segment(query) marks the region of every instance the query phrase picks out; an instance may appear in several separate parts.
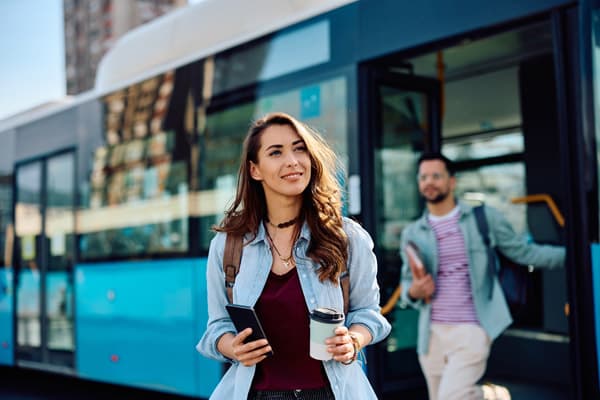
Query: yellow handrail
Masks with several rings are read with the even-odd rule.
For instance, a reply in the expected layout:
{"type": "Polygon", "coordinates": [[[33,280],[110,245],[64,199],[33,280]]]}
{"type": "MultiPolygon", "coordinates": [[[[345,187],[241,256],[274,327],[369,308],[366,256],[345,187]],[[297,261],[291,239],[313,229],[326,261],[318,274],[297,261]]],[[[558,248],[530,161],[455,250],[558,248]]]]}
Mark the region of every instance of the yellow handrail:
{"type": "Polygon", "coordinates": [[[562,214],[558,208],[556,204],[550,195],[544,193],[540,194],[534,194],[521,197],[518,197],[511,199],[511,202],[515,204],[520,203],[545,202],[549,208],[553,216],[560,227],[564,227],[565,222],[562,214]]]}
{"type": "Polygon", "coordinates": [[[394,291],[386,303],[381,309],[381,314],[386,315],[392,311],[399,299],[401,295],[401,285],[399,284],[394,291]]]}
{"type": "MultiPolygon", "coordinates": [[[[549,208],[553,216],[560,227],[564,227],[565,223],[564,217],[558,208],[556,204],[550,195],[543,193],[541,194],[536,194],[519,197],[511,199],[512,203],[524,203],[541,202],[545,202],[549,208]]],[[[570,311],[570,307],[569,302],[565,302],[564,309],[565,316],[569,317],[570,311]]]]}
{"type": "MultiPolygon", "coordinates": [[[[549,194],[541,193],[543,194],[534,194],[511,199],[511,202],[515,204],[524,203],[545,202],[549,208],[553,216],[560,227],[564,227],[565,222],[562,214],[553,199],[549,194]]],[[[381,314],[386,315],[392,311],[400,298],[402,289],[401,285],[398,285],[386,303],[381,309],[381,314]]]]}

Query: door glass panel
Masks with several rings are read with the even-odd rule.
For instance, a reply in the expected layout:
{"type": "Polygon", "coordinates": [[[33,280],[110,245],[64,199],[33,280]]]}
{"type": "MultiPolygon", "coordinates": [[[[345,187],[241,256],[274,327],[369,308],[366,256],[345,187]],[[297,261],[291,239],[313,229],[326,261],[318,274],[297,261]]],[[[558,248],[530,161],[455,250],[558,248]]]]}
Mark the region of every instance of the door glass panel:
{"type": "Polygon", "coordinates": [[[0,365],[11,365],[13,362],[13,307],[12,283],[13,265],[12,261],[13,251],[14,230],[12,209],[13,203],[13,189],[12,160],[10,160],[11,166],[6,169],[0,168],[0,261],[0,294],[0,365]]]}
{"type": "Polygon", "coordinates": [[[48,160],[47,166],[46,219],[46,228],[45,232],[46,244],[44,248],[48,262],[45,278],[46,282],[45,304],[47,331],[47,347],[52,350],[73,350],[74,346],[73,333],[72,294],[72,269],[74,254],[74,218],[73,214],[74,200],[74,158],[72,152],[48,160]]]}
{"type": "Polygon", "coordinates": [[[17,184],[15,214],[15,226],[17,242],[18,278],[16,311],[17,315],[17,342],[19,346],[36,347],[41,346],[40,301],[40,271],[39,244],[42,227],[41,200],[41,162],[37,162],[19,168],[17,172],[17,184]]]}
{"type": "Polygon", "coordinates": [[[419,195],[416,183],[416,160],[422,149],[424,132],[428,129],[425,121],[428,117],[426,111],[426,94],[382,86],[380,92],[382,109],[381,134],[381,143],[375,154],[376,161],[375,172],[377,192],[378,196],[377,235],[378,242],[383,249],[397,253],[399,248],[399,239],[402,228],[412,221],[419,213],[419,195]]]}
{"type": "MultiPolygon", "coordinates": [[[[594,105],[594,111],[595,131],[596,143],[600,143],[600,7],[596,7],[592,12],[592,16],[591,20],[592,26],[591,34],[592,52],[593,83],[594,105]]],[[[596,155],[597,162],[600,167],[600,147],[597,146],[596,155]]],[[[599,183],[600,185],[600,174],[598,174],[599,183]]],[[[600,195],[599,198],[599,202],[598,206],[600,207],[600,195]]]]}
{"type": "MultiPolygon", "coordinates": [[[[425,93],[381,85],[379,89],[380,119],[380,141],[375,150],[376,232],[379,254],[379,267],[383,274],[380,279],[384,298],[388,298],[397,286],[400,279],[401,260],[399,254],[400,235],[404,227],[420,215],[420,203],[418,189],[416,182],[416,161],[424,146],[424,140],[430,134],[428,99],[425,93]]],[[[387,316],[392,323],[393,329],[387,341],[386,373],[388,378],[399,377],[419,372],[413,363],[403,361],[409,358],[414,359],[417,336],[417,311],[396,304],[387,316]],[[399,364],[405,367],[398,368],[399,364]]]]}
{"type": "Polygon", "coordinates": [[[523,134],[520,129],[506,133],[495,133],[491,135],[480,134],[464,136],[457,138],[444,138],[444,141],[442,150],[445,155],[455,162],[474,160],[510,155],[514,154],[523,153],[525,147],[523,134]]]}
{"type": "Polygon", "coordinates": [[[476,204],[484,203],[497,209],[507,218],[518,235],[529,236],[526,220],[526,206],[522,204],[514,204],[510,201],[514,198],[525,196],[525,167],[522,161],[502,164],[483,166],[459,172],[456,175],[457,184],[455,194],[459,199],[476,204]]]}

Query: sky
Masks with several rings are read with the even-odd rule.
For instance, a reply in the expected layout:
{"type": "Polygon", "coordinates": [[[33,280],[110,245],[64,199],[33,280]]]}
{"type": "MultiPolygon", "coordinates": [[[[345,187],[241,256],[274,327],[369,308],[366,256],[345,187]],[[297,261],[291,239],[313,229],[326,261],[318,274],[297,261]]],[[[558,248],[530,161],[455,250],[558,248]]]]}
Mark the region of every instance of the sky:
{"type": "Polygon", "coordinates": [[[66,92],[65,74],[63,21],[62,0],[0,0],[0,120],[43,103],[64,97],[66,92]]]}
{"type": "MultiPolygon", "coordinates": [[[[0,120],[50,101],[62,99],[66,94],[64,41],[63,0],[0,0],[0,120]]],[[[188,0],[189,4],[201,2],[203,0],[188,0]]]]}

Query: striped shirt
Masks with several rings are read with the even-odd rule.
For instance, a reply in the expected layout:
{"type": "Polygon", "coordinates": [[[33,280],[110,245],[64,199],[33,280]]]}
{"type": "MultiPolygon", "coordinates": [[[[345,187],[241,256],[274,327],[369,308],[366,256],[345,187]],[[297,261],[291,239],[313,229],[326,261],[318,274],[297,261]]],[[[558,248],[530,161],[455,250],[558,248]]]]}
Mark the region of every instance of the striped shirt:
{"type": "Polygon", "coordinates": [[[463,235],[458,223],[460,216],[458,205],[454,210],[442,217],[428,215],[428,221],[434,232],[436,238],[439,264],[436,282],[436,290],[432,302],[432,311],[431,318],[432,322],[452,324],[463,323],[479,323],[477,318],[472,296],[468,259],[463,235]]]}

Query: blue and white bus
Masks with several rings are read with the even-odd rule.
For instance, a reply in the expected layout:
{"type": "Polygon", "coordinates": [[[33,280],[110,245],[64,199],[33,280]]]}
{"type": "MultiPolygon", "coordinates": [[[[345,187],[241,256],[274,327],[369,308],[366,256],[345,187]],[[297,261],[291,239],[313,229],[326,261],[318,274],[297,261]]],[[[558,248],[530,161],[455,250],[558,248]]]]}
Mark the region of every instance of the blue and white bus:
{"type": "Polygon", "coordinates": [[[599,398],[600,267],[598,178],[600,126],[600,4],[599,0],[439,1],[404,2],[391,0],[207,0],[178,10],[125,35],[102,60],[93,90],[56,105],[0,120],[0,363],[7,368],[45,370],[93,380],[207,399],[222,374],[223,365],[203,358],[193,350],[206,325],[205,266],[212,225],[218,222],[234,190],[241,142],[251,120],[271,111],[286,111],[318,129],[331,142],[345,165],[345,213],[361,222],[374,237],[379,266],[382,306],[394,328],[386,342],[368,348],[365,370],[381,398],[424,398],[426,392],[416,355],[416,313],[397,300],[400,264],[398,250],[401,229],[420,215],[423,206],[417,192],[415,160],[423,150],[441,150],[457,161],[459,196],[498,207],[508,216],[517,232],[537,242],[566,245],[568,262],[562,271],[531,270],[526,305],[515,313],[515,322],[494,344],[485,379],[506,384],[513,392],[554,393],[569,399],[599,398]],[[514,204],[514,198],[533,202],[514,204]]]}

